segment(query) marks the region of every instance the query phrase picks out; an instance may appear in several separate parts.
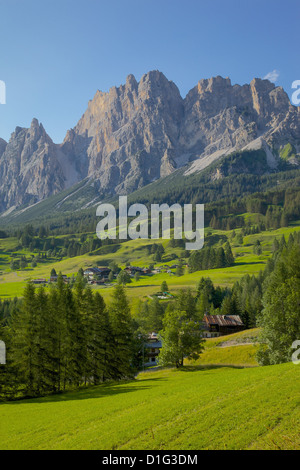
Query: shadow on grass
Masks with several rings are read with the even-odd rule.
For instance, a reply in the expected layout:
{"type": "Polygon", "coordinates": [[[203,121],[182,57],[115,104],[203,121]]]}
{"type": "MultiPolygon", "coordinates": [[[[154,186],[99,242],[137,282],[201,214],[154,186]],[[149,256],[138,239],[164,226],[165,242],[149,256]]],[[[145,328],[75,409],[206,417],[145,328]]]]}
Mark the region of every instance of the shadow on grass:
{"type": "Polygon", "coordinates": [[[153,382],[163,381],[166,379],[160,378],[151,378],[138,382],[136,380],[124,381],[119,383],[113,382],[101,384],[97,386],[90,386],[73,391],[67,391],[37,398],[31,397],[24,398],[14,401],[8,401],[1,403],[7,405],[47,403],[51,403],[86,400],[103,398],[108,396],[112,396],[139,391],[143,391],[153,387],[153,382]],[[151,382],[151,385],[140,385],[146,382],[151,382]]]}
{"type": "Polygon", "coordinates": [[[178,369],[179,371],[186,372],[194,372],[211,370],[218,369],[226,368],[237,369],[243,369],[248,368],[251,366],[247,366],[228,364],[203,364],[199,365],[186,365],[183,367],[178,369]]]}
{"type": "Polygon", "coordinates": [[[263,264],[263,260],[261,261],[245,262],[234,262],[236,263],[232,266],[230,267],[238,266],[251,265],[255,265],[259,264],[259,265],[263,264]]]}
{"type": "Polygon", "coordinates": [[[146,285],[143,284],[139,285],[126,285],[126,287],[130,289],[141,288],[150,287],[154,287],[158,288],[158,286],[154,284],[152,284],[146,285]]]}

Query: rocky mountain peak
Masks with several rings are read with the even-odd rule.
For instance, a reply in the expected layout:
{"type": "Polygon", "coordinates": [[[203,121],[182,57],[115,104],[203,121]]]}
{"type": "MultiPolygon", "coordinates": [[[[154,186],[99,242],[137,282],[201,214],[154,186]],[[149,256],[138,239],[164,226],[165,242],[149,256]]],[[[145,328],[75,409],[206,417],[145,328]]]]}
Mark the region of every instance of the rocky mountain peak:
{"type": "MultiPolygon", "coordinates": [[[[60,191],[65,188],[68,177],[69,169],[67,171],[65,163],[67,156],[62,157],[59,146],[55,145],[42,126],[37,119],[33,119],[30,128],[25,128],[17,127],[15,131],[6,145],[1,157],[0,166],[0,179],[3,189],[0,195],[0,210],[6,210],[8,207],[34,203],[49,196],[54,193],[60,191]]],[[[72,180],[72,185],[76,182],[72,180]]]]}
{"type": "Polygon", "coordinates": [[[87,177],[93,180],[101,195],[128,193],[174,171],[179,167],[193,161],[192,167],[201,168],[201,162],[211,162],[225,154],[253,146],[279,151],[286,143],[291,143],[299,153],[300,129],[300,110],[291,105],[288,97],[283,89],[266,80],[254,78],[249,85],[232,85],[230,78],[218,76],[200,80],[183,100],[176,85],[157,69],[142,76],[139,83],[133,75],[128,75],[125,84],[105,92],[98,90],[89,102],[85,112],[74,128],[67,131],[65,139],[61,145],[55,145],[38,120],[34,118],[28,129],[17,127],[8,144],[0,139],[0,181],[1,185],[0,210],[16,205],[38,201],[87,177]]]}
{"type": "Polygon", "coordinates": [[[1,157],[5,150],[7,145],[7,142],[4,140],[0,138],[0,157],[1,157]]]}
{"type": "Polygon", "coordinates": [[[230,78],[224,78],[220,76],[215,76],[217,77],[212,77],[208,79],[203,79],[198,82],[198,90],[197,90],[199,94],[206,93],[217,93],[221,92],[222,93],[231,86],[231,82],[230,78]]]}
{"type": "Polygon", "coordinates": [[[129,89],[134,90],[136,90],[138,86],[138,82],[136,80],[135,76],[131,74],[127,76],[126,81],[126,85],[129,89]]]}
{"type": "Polygon", "coordinates": [[[139,86],[139,93],[142,99],[153,98],[162,98],[166,95],[173,95],[174,99],[182,100],[178,87],[176,86],[174,82],[168,80],[162,72],[155,70],[143,75],[140,81],[139,86]]]}

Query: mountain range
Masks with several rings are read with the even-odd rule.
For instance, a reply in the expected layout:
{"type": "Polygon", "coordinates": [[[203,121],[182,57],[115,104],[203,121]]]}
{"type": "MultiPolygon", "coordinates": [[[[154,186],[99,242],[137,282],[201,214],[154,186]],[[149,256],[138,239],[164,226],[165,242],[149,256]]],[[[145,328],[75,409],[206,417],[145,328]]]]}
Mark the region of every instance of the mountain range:
{"type": "MultiPolygon", "coordinates": [[[[138,83],[133,75],[128,76],[125,85],[111,88],[106,94],[98,90],[75,127],[67,132],[62,144],[55,144],[37,119],[33,119],[30,128],[16,127],[8,143],[0,138],[0,212],[4,215],[25,209],[67,189],[87,184],[93,187],[93,196],[87,205],[109,196],[130,193],[183,168],[182,177],[201,171],[222,157],[238,152],[261,150],[265,152],[267,164],[266,172],[276,171],[282,158],[294,169],[300,163],[300,108],[292,106],[286,92],[269,81],[256,78],[246,85],[232,85],[229,78],[216,77],[201,80],[183,99],[175,84],[158,71],[151,71],[143,76],[138,83]]],[[[217,170],[213,178],[222,177],[217,170]]]]}

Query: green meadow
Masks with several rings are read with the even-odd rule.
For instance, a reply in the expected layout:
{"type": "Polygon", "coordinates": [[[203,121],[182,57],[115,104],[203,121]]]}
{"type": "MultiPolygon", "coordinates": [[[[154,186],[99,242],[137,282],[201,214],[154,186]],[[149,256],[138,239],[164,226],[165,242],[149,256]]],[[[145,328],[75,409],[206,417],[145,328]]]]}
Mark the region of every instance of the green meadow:
{"type": "Polygon", "coordinates": [[[276,366],[244,368],[206,365],[187,366],[181,370],[170,369],[141,373],[136,379],[129,382],[113,383],[61,395],[4,404],[0,404],[0,449],[85,449],[112,450],[135,449],[164,450],[237,449],[299,449],[299,390],[300,368],[290,363],[276,366]]]}
{"type": "Polygon", "coordinates": [[[259,365],[256,359],[256,354],[258,347],[258,341],[259,329],[255,328],[226,336],[206,339],[204,346],[204,350],[197,361],[189,361],[187,365],[198,366],[213,365],[217,366],[224,365],[240,367],[254,367],[259,365]]]}
{"type": "MultiPolygon", "coordinates": [[[[146,450],[257,449],[300,449],[299,433],[300,416],[299,409],[299,390],[300,368],[291,363],[259,368],[256,359],[258,328],[223,337],[207,339],[202,353],[197,361],[186,362],[182,369],[165,369],[149,370],[139,374],[135,380],[104,384],[58,395],[35,399],[0,403],[0,449],[97,449],[102,450],[142,449],[146,450]]],[[[158,291],[163,280],[167,281],[170,292],[176,294],[181,288],[188,287],[194,289],[202,276],[211,278],[215,285],[229,286],[246,274],[258,274],[265,266],[272,253],[273,241],[300,229],[299,224],[286,228],[245,236],[242,244],[238,244],[230,232],[208,230],[211,234],[226,235],[230,240],[235,258],[235,265],[231,267],[185,274],[180,277],[164,272],[150,276],[142,276],[138,282],[134,280],[125,288],[133,308],[140,299],[145,299],[158,291]],[[260,256],[253,254],[253,244],[259,239],[264,250],[260,256]]],[[[153,255],[149,255],[146,246],[154,241],[137,240],[124,242],[116,252],[93,256],[85,255],[60,260],[44,260],[35,267],[13,272],[9,267],[12,254],[16,253],[17,239],[0,240],[0,298],[21,297],[26,281],[36,278],[49,278],[52,267],[71,277],[81,268],[114,261],[123,268],[129,261],[131,265],[146,266],[153,262],[153,255]]],[[[165,252],[162,263],[154,263],[159,266],[176,264],[176,260],[167,261],[172,252],[180,256],[184,250],[168,247],[168,241],[163,241],[165,252]]],[[[113,288],[97,286],[105,300],[109,300],[113,288]]]]}
{"type": "MultiPolygon", "coordinates": [[[[85,255],[69,258],[65,258],[60,261],[51,260],[43,260],[34,268],[27,267],[23,270],[11,271],[9,264],[13,254],[29,256],[29,252],[24,250],[20,252],[16,250],[18,242],[16,238],[0,239],[0,298],[21,297],[25,284],[29,279],[42,278],[49,278],[51,269],[55,268],[57,272],[61,272],[70,276],[77,273],[80,268],[84,269],[99,264],[107,264],[113,260],[123,268],[128,263],[142,267],[153,263],[153,255],[149,255],[146,246],[161,241],[166,250],[161,263],[155,263],[155,267],[176,264],[177,259],[170,261],[170,254],[176,254],[179,258],[185,250],[168,247],[168,240],[130,240],[122,243],[116,253],[85,255]]],[[[288,239],[289,234],[300,229],[299,223],[289,227],[263,232],[253,235],[245,236],[241,245],[236,244],[235,239],[231,239],[232,232],[208,229],[207,233],[215,235],[226,235],[231,243],[235,258],[235,265],[231,267],[191,273],[186,270],[185,274],[180,277],[164,272],[150,276],[142,276],[139,281],[134,281],[126,287],[128,296],[135,303],[138,297],[144,299],[158,291],[162,281],[166,280],[171,292],[176,293],[180,289],[188,287],[194,289],[201,277],[210,277],[215,285],[226,286],[232,286],[236,280],[247,274],[253,275],[264,269],[266,263],[272,252],[272,243],[276,237],[279,241],[283,234],[288,239]],[[262,256],[253,255],[253,246],[256,240],[260,240],[263,250],[262,256]]],[[[92,288],[99,289],[105,299],[111,295],[111,288],[98,286],[92,288]]],[[[239,229],[234,232],[239,233],[239,229]]]]}

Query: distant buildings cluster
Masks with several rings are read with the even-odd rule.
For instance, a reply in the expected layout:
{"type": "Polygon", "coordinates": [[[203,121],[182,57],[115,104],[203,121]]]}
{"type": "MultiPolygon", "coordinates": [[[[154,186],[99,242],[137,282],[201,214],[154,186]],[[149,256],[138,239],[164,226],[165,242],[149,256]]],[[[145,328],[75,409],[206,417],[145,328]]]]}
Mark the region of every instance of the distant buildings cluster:
{"type": "MultiPolygon", "coordinates": [[[[92,267],[86,268],[83,272],[84,276],[87,280],[89,284],[93,284],[102,285],[109,281],[109,276],[111,272],[111,268],[103,266],[105,267],[92,267]]],[[[169,274],[174,274],[171,269],[176,269],[177,265],[164,265],[157,268],[145,267],[128,266],[124,268],[124,271],[132,277],[134,277],[136,273],[146,276],[160,273],[165,272],[169,274]]],[[[58,276],[56,275],[54,276],[50,276],[50,279],[42,278],[32,280],[32,283],[38,285],[43,285],[51,283],[57,282],[58,276]]],[[[64,282],[66,283],[70,282],[70,278],[67,277],[67,275],[62,275],[64,282]]],[[[115,273],[113,277],[118,277],[115,273]]]]}

